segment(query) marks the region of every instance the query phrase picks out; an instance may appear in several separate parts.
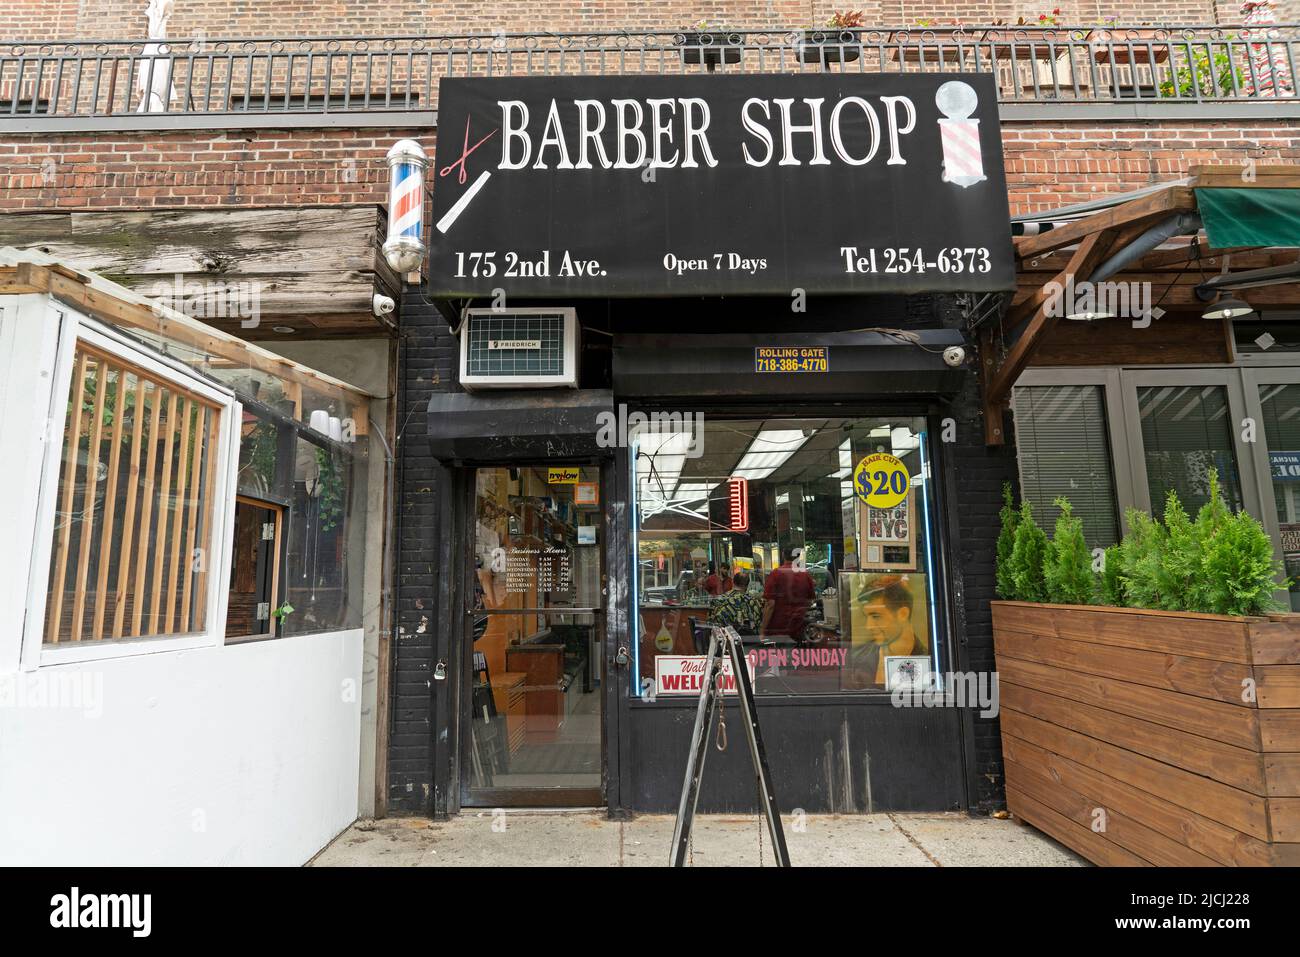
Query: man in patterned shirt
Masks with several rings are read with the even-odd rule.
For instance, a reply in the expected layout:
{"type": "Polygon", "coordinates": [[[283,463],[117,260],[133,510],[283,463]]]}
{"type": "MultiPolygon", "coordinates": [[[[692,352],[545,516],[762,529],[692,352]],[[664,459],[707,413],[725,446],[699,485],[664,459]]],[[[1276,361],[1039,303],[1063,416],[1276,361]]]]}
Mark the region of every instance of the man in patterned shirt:
{"type": "Polygon", "coordinates": [[[737,571],[732,579],[733,588],[713,603],[709,613],[708,619],[711,624],[734,627],[739,634],[755,634],[762,620],[764,601],[761,595],[748,593],[749,575],[742,571],[737,571]]]}

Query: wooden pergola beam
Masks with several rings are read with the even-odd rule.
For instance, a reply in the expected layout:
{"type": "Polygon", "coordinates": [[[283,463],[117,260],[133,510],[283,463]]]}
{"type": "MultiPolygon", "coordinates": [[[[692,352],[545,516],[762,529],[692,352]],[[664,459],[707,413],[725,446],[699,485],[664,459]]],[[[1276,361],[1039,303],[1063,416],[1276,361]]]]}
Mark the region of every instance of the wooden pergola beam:
{"type": "MultiPolygon", "coordinates": [[[[1035,348],[1060,319],[1060,309],[1049,309],[1052,304],[1050,294],[1041,297],[1027,326],[995,369],[990,372],[987,366],[981,367],[984,384],[984,410],[986,426],[986,444],[1000,445],[1005,443],[1002,420],[1012,387],[1027,364],[1035,348]]],[[[1120,231],[1116,226],[1104,227],[1083,237],[1065,270],[1055,276],[1052,282],[1062,287],[1069,283],[1079,284],[1086,281],[1113,248],[1120,231]]],[[[1047,289],[1050,284],[1044,284],[1041,291],[1047,289]]]]}
{"type": "MultiPolygon", "coordinates": [[[[1009,311],[1007,317],[1007,326],[1011,329],[1015,329],[1035,312],[1050,296],[1051,282],[1037,286],[1028,297],[1018,300],[1009,311]]],[[[1118,251],[1123,249],[1149,229],[1154,221],[1158,221],[1159,216],[1145,215],[1116,230],[1115,238],[1111,245],[1112,250],[1118,251]]],[[[1062,275],[1069,270],[1069,262],[1074,258],[1072,253],[1061,271],[1062,275]]]]}
{"type": "Polygon", "coordinates": [[[50,275],[58,275],[77,281],[85,282],[75,271],[59,265],[45,266],[29,262],[23,262],[11,267],[0,267],[0,295],[45,293],[50,291],[50,275]]]}
{"type": "Polygon", "coordinates": [[[1204,165],[1192,166],[1189,171],[1194,188],[1300,188],[1300,165],[1290,164],[1278,165],[1235,164],[1231,165],[1204,165]]]}
{"type": "Polygon", "coordinates": [[[1163,190],[1122,204],[1034,236],[1019,237],[1015,242],[1017,258],[1030,259],[1079,242],[1100,229],[1116,229],[1165,218],[1177,212],[1194,210],[1196,204],[1191,187],[1169,187],[1163,190]]]}
{"type": "Polygon", "coordinates": [[[1226,255],[1236,255],[1255,251],[1266,247],[1235,247],[1223,249],[1212,249],[1202,246],[1197,241],[1178,249],[1159,249],[1147,254],[1135,264],[1135,268],[1141,270],[1150,270],[1168,266],[1181,265],[1194,261],[1199,261],[1208,265],[1214,265],[1219,258],[1226,255]]]}

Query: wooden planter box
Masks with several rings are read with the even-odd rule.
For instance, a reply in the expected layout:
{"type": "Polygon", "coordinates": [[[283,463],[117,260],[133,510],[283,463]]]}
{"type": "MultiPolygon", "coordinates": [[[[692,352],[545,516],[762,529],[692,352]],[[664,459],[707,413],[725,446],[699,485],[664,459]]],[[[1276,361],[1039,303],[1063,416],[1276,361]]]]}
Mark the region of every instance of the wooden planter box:
{"type": "Polygon", "coordinates": [[[1000,719],[1009,811],[1100,865],[1239,866],[1300,865],[1300,615],[1245,618],[1100,607],[992,602],[994,634],[1000,693],[1000,719]]]}

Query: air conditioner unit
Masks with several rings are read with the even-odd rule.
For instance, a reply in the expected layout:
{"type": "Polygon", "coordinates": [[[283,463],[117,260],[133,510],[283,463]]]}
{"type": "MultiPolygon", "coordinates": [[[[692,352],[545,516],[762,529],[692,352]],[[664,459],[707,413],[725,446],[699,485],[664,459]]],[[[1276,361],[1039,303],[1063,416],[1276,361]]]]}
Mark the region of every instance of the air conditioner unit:
{"type": "Polygon", "coordinates": [[[576,310],[572,308],[522,308],[499,310],[485,309],[468,309],[460,336],[460,383],[467,389],[550,387],[577,387],[577,329],[576,310]]]}

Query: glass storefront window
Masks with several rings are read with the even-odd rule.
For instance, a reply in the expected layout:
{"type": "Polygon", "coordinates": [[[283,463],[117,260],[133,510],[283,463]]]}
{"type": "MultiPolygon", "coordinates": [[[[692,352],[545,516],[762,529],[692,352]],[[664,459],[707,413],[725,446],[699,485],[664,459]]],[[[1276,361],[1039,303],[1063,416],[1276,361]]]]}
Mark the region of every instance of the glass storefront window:
{"type": "Polygon", "coordinates": [[[360,626],[361,618],[362,563],[365,550],[366,472],[367,457],[361,444],[350,454],[325,444],[317,444],[299,436],[296,441],[292,500],[289,510],[285,564],[284,602],[293,609],[282,616],[283,635],[298,635],[360,626]]]}
{"type": "Polygon", "coordinates": [[[1190,385],[1186,386],[1150,386],[1137,388],[1145,460],[1152,513],[1162,515],[1168,490],[1176,490],[1182,506],[1193,515],[1209,498],[1209,470],[1217,470],[1224,500],[1236,511],[1243,507],[1241,484],[1233,447],[1232,426],[1226,387],[1190,385]]]}
{"type": "Polygon", "coordinates": [[[634,442],[636,586],[638,605],[636,651],[639,695],[698,694],[690,660],[706,650],[710,625],[731,625],[742,637],[758,694],[803,694],[884,691],[892,678],[941,670],[931,547],[934,523],[925,420],[920,416],[868,418],[739,420],[706,419],[697,430],[647,431],[634,442]],[[874,508],[858,495],[855,476],[859,463],[877,452],[897,457],[910,478],[895,477],[901,501],[891,508],[874,508]]]}
{"type": "Polygon", "coordinates": [[[1292,610],[1300,610],[1300,560],[1300,384],[1267,384],[1259,386],[1259,397],[1268,452],[1271,480],[1287,577],[1293,581],[1289,589],[1292,610]]]}
{"type": "Polygon", "coordinates": [[[1094,385],[1020,386],[1014,392],[1017,453],[1021,472],[1021,493],[1034,506],[1037,523],[1050,531],[1061,511],[1054,503],[1060,495],[1068,499],[1082,523],[1089,547],[1106,547],[1118,542],[1118,521],[1111,454],[1107,437],[1107,421],[1102,387],[1094,385]]]}
{"type": "Polygon", "coordinates": [[[254,413],[245,408],[241,428],[237,488],[240,494],[263,498],[276,491],[276,480],[279,427],[275,422],[260,418],[254,413]]]}

